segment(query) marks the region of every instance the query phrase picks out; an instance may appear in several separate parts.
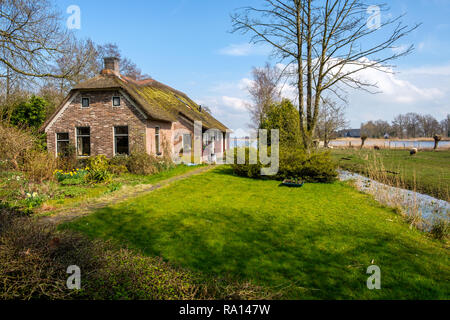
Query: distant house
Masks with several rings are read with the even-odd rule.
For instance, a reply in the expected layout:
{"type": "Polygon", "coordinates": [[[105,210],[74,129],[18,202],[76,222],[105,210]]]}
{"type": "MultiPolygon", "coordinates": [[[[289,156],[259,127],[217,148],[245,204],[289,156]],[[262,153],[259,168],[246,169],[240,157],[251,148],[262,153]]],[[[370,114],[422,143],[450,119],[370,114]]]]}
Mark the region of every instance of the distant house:
{"type": "Polygon", "coordinates": [[[361,130],[359,129],[347,129],[339,132],[339,136],[341,137],[352,138],[360,138],[361,136],[361,130]]]}
{"type": "Polygon", "coordinates": [[[194,102],[185,94],[159,82],[152,79],[137,81],[119,74],[119,60],[115,58],[105,58],[104,68],[99,75],[75,86],[52,116],[44,124],[42,128],[47,134],[48,151],[57,155],[65,152],[70,144],[75,146],[78,157],[104,155],[111,157],[120,154],[129,154],[135,149],[159,156],[168,151],[172,153],[189,152],[193,146],[194,132],[194,121],[202,121],[202,134],[211,129],[207,135],[203,135],[204,158],[214,154],[218,156],[229,148],[229,137],[225,126],[194,102]],[[205,148],[205,142],[209,147],[205,148]]]}

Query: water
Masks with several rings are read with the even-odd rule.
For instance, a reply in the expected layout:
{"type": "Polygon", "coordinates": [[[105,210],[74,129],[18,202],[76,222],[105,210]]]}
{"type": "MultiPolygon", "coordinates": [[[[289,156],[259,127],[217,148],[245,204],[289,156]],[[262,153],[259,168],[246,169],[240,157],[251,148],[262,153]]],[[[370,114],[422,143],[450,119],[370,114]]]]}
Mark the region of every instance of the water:
{"type": "Polygon", "coordinates": [[[408,214],[413,214],[417,210],[421,217],[426,221],[432,224],[434,219],[438,218],[442,219],[449,220],[450,208],[450,203],[443,200],[440,200],[427,195],[404,189],[393,187],[368,178],[364,176],[346,171],[339,171],[339,177],[341,181],[354,180],[358,189],[365,193],[372,194],[376,200],[388,204],[400,204],[405,209],[408,214]]]}
{"type": "MultiPolygon", "coordinates": [[[[430,149],[434,148],[434,141],[417,141],[387,140],[381,141],[383,140],[372,140],[368,139],[365,143],[366,146],[374,146],[376,145],[385,148],[411,148],[426,149],[430,149]]],[[[338,147],[349,146],[350,141],[353,146],[361,146],[361,139],[355,139],[353,140],[335,140],[330,142],[330,145],[338,147]]],[[[440,141],[438,147],[440,149],[445,149],[450,148],[450,141],[440,141]]]]}

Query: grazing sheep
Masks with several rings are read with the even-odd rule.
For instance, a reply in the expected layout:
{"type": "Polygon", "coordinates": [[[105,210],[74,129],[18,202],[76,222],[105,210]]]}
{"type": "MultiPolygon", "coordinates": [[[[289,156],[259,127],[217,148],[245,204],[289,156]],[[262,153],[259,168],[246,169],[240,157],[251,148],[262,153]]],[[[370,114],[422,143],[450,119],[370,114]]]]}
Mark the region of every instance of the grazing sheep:
{"type": "Polygon", "coordinates": [[[418,153],[418,149],[417,148],[413,148],[410,150],[410,154],[411,156],[417,154],[418,153]]]}

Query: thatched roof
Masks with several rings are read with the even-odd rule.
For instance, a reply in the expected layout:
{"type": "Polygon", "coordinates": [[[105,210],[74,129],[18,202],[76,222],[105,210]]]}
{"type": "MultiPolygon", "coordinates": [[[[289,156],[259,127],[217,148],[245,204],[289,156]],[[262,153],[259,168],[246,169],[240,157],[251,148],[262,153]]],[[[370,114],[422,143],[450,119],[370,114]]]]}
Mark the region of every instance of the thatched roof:
{"type": "MultiPolygon", "coordinates": [[[[177,121],[179,114],[193,121],[202,121],[204,127],[208,129],[218,129],[225,132],[228,128],[217,120],[193,101],[185,94],[153,79],[138,81],[122,76],[118,76],[105,69],[101,74],[84,82],[80,83],[73,88],[69,96],[76,91],[102,90],[109,89],[123,89],[142,109],[151,119],[173,122],[177,121]]],[[[49,120],[44,124],[44,128],[59,111],[62,105],[49,120]]]]}

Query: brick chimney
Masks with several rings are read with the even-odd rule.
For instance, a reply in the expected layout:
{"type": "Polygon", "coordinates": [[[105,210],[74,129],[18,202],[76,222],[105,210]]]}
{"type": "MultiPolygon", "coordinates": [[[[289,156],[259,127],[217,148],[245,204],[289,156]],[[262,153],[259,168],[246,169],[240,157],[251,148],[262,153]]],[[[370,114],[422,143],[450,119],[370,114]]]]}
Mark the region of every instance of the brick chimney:
{"type": "Polygon", "coordinates": [[[103,69],[102,73],[112,73],[118,76],[119,74],[120,76],[120,59],[115,57],[107,57],[105,58],[104,59],[104,71],[103,69]]]}

